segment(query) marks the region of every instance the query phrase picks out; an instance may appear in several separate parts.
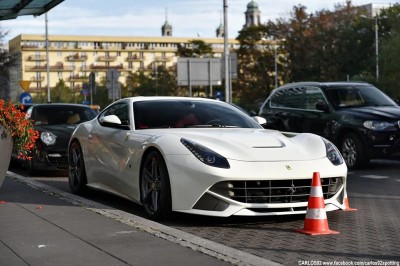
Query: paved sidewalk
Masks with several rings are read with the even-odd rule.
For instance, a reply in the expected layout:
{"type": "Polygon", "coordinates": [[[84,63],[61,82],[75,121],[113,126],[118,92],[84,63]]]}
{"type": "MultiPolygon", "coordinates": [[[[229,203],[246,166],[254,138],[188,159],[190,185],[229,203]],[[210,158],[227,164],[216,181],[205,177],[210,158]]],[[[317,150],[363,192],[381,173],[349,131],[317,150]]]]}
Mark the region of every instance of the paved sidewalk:
{"type": "Polygon", "coordinates": [[[17,265],[94,265],[98,266],[131,265],[263,265],[272,264],[268,261],[191,235],[130,214],[121,214],[121,211],[63,192],[27,178],[8,172],[7,177],[0,189],[0,265],[12,266],[17,265]]]}

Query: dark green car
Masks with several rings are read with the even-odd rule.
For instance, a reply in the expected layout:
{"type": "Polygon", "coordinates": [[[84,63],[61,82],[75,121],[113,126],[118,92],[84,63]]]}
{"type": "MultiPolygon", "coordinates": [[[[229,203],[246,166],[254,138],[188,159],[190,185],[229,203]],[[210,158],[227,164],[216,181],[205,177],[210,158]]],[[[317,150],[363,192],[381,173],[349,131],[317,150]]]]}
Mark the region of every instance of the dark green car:
{"type": "Polygon", "coordinates": [[[370,159],[394,157],[400,155],[400,106],[380,90],[368,83],[352,82],[331,82],[327,83],[307,82],[299,82],[285,85],[274,90],[260,108],[259,115],[267,119],[266,128],[278,129],[282,131],[315,133],[333,142],[340,150],[349,169],[360,168],[366,166],[370,159]]]}

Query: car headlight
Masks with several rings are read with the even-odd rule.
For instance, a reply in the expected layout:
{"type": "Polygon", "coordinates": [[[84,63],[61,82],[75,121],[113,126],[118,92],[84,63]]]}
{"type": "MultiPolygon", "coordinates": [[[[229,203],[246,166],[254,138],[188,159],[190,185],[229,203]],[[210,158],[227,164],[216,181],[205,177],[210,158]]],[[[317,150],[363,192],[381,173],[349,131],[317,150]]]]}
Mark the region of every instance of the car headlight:
{"type": "Polygon", "coordinates": [[[41,133],[40,137],[43,143],[45,143],[47,145],[51,145],[55,143],[56,141],[57,136],[51,132],[46,131],[41,133]]]}
{"type": "Polygon", "coordinates": [[[380,131],[383,130],[394,130],[396,129],[394,124],[384,121],[365,121],[363,124],[364,127],[369,129],[372,130],[380,131]]]}
{"type": "Polygon", "coordinates": [[[325,144],[326,149],[327,157],[331,162],[334,165],[339,165],[343,163],[344,161],[344,160],[341,154],[334,144],[327,140],[323,138],[322,138],[325,144]]]}
{"type": "Polygon", "coordinates": [[[210,166],[222,168],[230,168],[229,162],[228,162],[226,158],[213,151],[202,145],[188,140],[183,138],[180,139],[181,143],[191,152],[192,152],[195,157],[205,164],[209,165],[210,166]]]}

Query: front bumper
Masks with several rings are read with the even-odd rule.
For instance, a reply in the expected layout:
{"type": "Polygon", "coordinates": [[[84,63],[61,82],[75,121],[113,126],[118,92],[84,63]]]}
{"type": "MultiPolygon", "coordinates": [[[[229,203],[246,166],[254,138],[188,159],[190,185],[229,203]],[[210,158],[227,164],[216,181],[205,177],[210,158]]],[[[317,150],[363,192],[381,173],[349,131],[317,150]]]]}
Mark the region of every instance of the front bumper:
{"type": "Polygon", "coordinates": [[[326,158],[310,161],[266,162],[246,162],[229,160],[231,169],[222,169],[206,166],[196,159],[188,156],[182,158],[170,159],[167,164],[170,175],[172,198],[172,207],[174,211],[202,215],[226,217],[233,215],[246,216],[262,216],[296,214],[305,213],[307,209],[309,193],[313,172],[320,172],[322,182],[327,185],[323,188],[326,207],[326,211],[345,209],[344,202],[344,192],[346,187],[347,169],[346,165],[334,166],[326,158]],[[325,180],[339,180],[335,185],[331,186],[325,180]],[[257,184],[261,187],[256,188],[257,184]],[[250,186],[246,188],[246,184],[250,186]]]}
{"type": "Polygon", "coordinates": [[[371,158],[387,157],[396,156],[400,155],[400,130],[395,132],[373,132],[368,135],[368,139],[369,153],[371,158]]]}
{"type": "Polygon", "coordinates": [[[68,156],[67,152],[63,151],[46,151],[42,150],[40,151],[36,151],[34,155],[32,157],[32,167],[37,170],[64,170],[68,168],[68,156]]]}

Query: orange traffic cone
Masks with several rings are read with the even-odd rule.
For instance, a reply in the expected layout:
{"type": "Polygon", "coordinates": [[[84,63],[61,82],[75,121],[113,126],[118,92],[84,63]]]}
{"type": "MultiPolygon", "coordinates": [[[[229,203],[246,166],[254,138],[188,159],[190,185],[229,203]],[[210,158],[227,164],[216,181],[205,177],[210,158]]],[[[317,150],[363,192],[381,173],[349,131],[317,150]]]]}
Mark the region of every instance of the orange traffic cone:
{"type": "Polygon", "coordinates": [[[357,211],[357,209],[353,208],[352,209],[349,205],[349,201],[347,195],[347,189],[345,189],[344,192],[344,203],[345,207],[344,211],[357,211]]]}
{"type": "Polygon", "coordinates": [[[325,207],[322,188],[321,183],[319,172],[314,172],[311,187],[310,194],[308,202],[308,206],[304,223],[304,229],[295,231],[298,232],[311,235],[334,234],[339,234],[339,232],[335,231],[329,229],[325,207]]]}

